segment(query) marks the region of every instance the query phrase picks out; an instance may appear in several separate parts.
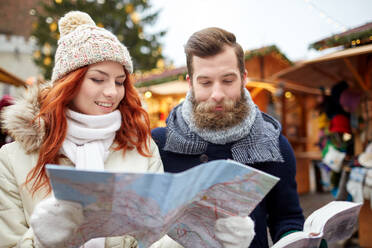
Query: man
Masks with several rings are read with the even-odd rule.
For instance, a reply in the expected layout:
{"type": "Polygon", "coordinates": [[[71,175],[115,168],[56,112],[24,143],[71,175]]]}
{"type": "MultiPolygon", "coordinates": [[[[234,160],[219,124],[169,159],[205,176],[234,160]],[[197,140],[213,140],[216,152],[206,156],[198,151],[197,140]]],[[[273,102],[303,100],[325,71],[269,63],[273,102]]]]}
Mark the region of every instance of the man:
{"type": "Polygon", "coordinates": [[[180,172],[191,168],[203,162],[219,159],[232,159],[281,178],[278,183],[255,209],[250,216],[255,223],[255,236],[249,247],[268,247],[267,230],[268,226],[274,243],[287,234],[303,228],[304,219],[297,194],[295,181],[296,165],[293,151],[287,140],[281,133],[281,126],[275,119],[261,112],[253,102],[249,93],[244,87],[247,75],[244,65],[244,53],[240,45],[236,41],[234,34],[218,28],[208,28],[192,34],[185,47],[188,73],[187,78],[190,88],[184,102],[174,108],[167,119],[167,128],[155,128],[151,133],[159,147],[165,171],[172,172],[180,172]]]}

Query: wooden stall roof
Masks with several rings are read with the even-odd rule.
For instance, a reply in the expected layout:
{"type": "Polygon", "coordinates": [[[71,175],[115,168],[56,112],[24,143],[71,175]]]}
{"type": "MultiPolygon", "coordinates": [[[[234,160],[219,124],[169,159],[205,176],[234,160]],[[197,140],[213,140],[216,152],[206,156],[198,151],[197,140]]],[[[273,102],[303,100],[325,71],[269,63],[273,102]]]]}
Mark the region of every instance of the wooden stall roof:
{"type": "Polygon", "coordinates": [[[137,76],[135,79],[135,87],[139,88],[144,87],[148,87],[148,86],[160,84],[173,81],[178,81],[182,78],[184,80],[187,72],[187,68],[185,67],[178,67],[180,68],[169,69],[162,71],[164,72],[158,73],[151,73],[137,76]]]}
{"type": "Polygon", "coordinates": [[[294,83],[288,82],[283,82],[277,83],[279,82],[275,80],[267,80],[269,79],[264,80],[252,78],[248,78],[248,81],[245,86],[249,89],[252,88],[261,88],[269,91],[273,94],[275,92],[277,88],[282,88],[286,90],[290,90],[298,92],[310,94],[315,95],[321,95],[322,91],[320,89],[294,83]]]}
{"type": "Polygon", "coordinates": [[[372,21],[363,25],[353,28],[341,33],[337,34],[331,36],[316,42],[310,44],[309,48],[312,48],[316,50],[321,50],[342,45],[346,48],[348,48],[356,46],[365,45],[372,42],[372,21]]]}
{"type": "Polygon", "coordinates": [[[344,80],[350,83],[353,83],[365,90],[371,90],[371,72],[372,64],[371,60],[372,48],[372,44],[367,45],[335,52],[321,57],[299,63],[294,66],[279,72],[273,75],[272,80],[283,80],[316,88],[323,87],[330,87],[339,81],[344,80]]]}
{"type": "MultiPolygon", "coordinates": [[[[160,84],[175,82],[180,82],[184,81],[187,73],[187,67],[182,67],[167,69],[159,73],[158,71],[153,72],[151,71],[136,75],[134,79],[135,81],[135,87],[140,88],[154,86],[160,84]]],[[[246,62],[251,60],[257,57],[264,57],[271,58],[278,64],[284,64],[284,68],[289,66],[293,64],[275,45],[270,45],[272,46],[267,46],[256,49],[250,50],[245,51],[244,58],[246,62]]],[[[250,72],[263,68],[247,68],[250,72]]],[[[270,65],[269,67],[271,70],[273,66],[270,65]]],[[[254,77],[257,75],[249,75],[254,77]]],[[[166,85],[171,85],[170,83],[166,85]]],[[[265,75],[268,73],[264,73],[265,75]]]]}
{"type": "Polygon", "coordinates": [[[21,79],[10,73],[4,69],[0,67],[0,82],[7,83],[7,84],[11,84],[18,87],[21,86],[27,87],[26,86],[26,82],[21,79]]]}
{"type": "Polygon", "coordinates": [[[157,84],[146,87],[143,87],[139,88],[140,93],[141,92],[150,91],[155,94],[160,95],[177,95],[186,94],[189,89],[189,85],[187,81],[169,81],[171,82],[166,82],[161,84],[157,84]]]}
{"type": "Polygon", "coordinates": [[[290,65],[294,64],[287,58],[285,54],[281,52],[279,48],[275,45],[269,45],[271,46],[267,46],[256,49],[248,50],[244,52],[244,57],[245,61],[249,60],[255,57],[261,56],[266,56],[274,54],[278,57],[277,58],[282,60],[289,65],[290,65]]]}
{"type": "Polygon", "coordinates": [[[146,75],[139,75],[135,80],[135,87],[141,92],[150,91],[158,95],[173,95],[186,94],[189,88],[189,86],[185,78],[187,71],[186,67],[178,67],[180,68],[168,69],[160,73],[150,73],[146,75]]]}

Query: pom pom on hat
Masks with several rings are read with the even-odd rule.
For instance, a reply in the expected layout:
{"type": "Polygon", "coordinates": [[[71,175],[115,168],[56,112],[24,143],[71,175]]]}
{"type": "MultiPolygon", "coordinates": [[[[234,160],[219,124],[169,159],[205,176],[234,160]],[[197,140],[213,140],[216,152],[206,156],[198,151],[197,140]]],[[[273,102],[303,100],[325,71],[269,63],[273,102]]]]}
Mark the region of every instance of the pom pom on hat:
{"type": "Polygon", "coordinates": [[[59,29],[61,36],[67,35],[68,34],[75,30],[78,26],[85,24],[96,26],[95,22],[92,19],[88,14],[80,11],[72,11],[65,14],[65,16],[60,19],[58,23],[59,29]]]}

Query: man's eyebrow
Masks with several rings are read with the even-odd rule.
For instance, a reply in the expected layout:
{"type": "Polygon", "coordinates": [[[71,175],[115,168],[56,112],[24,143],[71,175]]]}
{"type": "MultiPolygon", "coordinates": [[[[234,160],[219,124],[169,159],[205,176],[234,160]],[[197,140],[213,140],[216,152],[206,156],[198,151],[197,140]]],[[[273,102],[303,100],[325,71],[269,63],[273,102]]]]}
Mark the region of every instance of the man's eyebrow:
{"type": "Polygon", "coordinates": [[[236,73],[226,73],[228,74],[224,74],[223,77],[233,76],[237,76],[236,73]]]}
{"type": "Polygon", "coordinates": [[[200,75],[202,76],[197,76],[196,80],[197,78],[197,80],[202,79],[210,79],[208,78],[210,77],[206,76],[200,75]]]}

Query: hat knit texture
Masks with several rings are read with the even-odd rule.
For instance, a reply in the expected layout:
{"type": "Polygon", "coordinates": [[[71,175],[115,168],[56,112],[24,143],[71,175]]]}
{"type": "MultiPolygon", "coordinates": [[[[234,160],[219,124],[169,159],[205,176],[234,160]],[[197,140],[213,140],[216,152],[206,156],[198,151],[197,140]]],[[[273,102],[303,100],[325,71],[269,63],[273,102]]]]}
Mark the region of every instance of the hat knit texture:
{"type": "Polygon", "coordinates": [[[87,65],[105,61],[113,61],[122,64],[129,73],[133,73],[133,67],[130,55],[126,47],[118,40],[116,36],[109,31],[103,28],[97,27],[91,17],[86,13],[78,11],[71,11],[59,20],[58,25],[59,25],[60,37],[55,57],[55,63],[52,75],[52,82],[54,82],[70,72],[87,65]]]}

